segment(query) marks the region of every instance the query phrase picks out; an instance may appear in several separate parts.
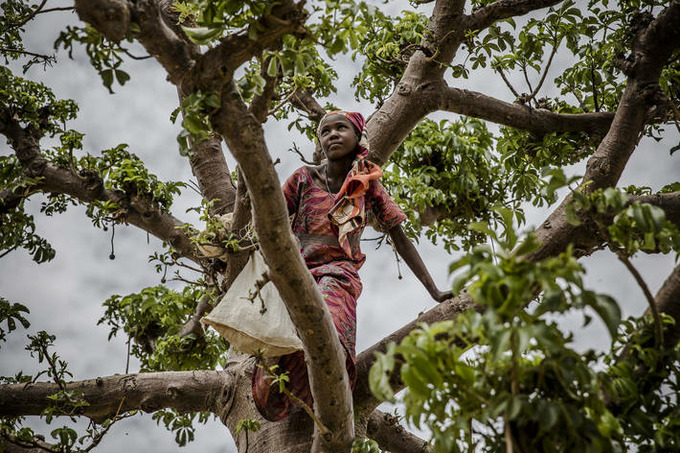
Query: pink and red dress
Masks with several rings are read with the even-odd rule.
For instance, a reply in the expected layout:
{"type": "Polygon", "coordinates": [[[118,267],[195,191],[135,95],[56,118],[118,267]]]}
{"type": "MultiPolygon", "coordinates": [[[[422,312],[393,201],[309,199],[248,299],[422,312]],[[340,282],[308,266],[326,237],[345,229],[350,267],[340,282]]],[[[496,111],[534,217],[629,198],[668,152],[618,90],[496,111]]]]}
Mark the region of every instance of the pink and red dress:
{"type": "MultiPolygon", "coordinates": [[[[347,356],[346,365],[352,388],[356,380],[355,351],[356,327],[356,303],[362,289],[358,271],[366,259],[360,249],[360,236],[366,224],[365,215],[353,220],[357,227],[342,232],[343,245],[338,241],[339,228],[330,218],[329,213],[337,204],[333,194],[316,185],[308,168],[303,166],[292,174],[284,184],[283,189],[289,212],[293,216],[292,231],[301,243],[301,254],[317,283],[329,310],[347,356]]],[[[407,217],[391,198],[376,178],[365,182],[365,192],[359,197],[352,197],[351,204],[372,213],[381,229],[387,231],[402,222],[407,217]]],[[[293,402],[286,396],[278,391],[278,386],[271,386],[271,380],[266,378],[270,371],[258,366],[254,371],[252,385],[253,397],[258,410],[267,420],[276,421],[286,417],[290,412],[293,402]]],[[[277,372],[289,372],[287,388],[311,408],[313,403],[303,354],[302,351],[279,358],[277,372]]]]}

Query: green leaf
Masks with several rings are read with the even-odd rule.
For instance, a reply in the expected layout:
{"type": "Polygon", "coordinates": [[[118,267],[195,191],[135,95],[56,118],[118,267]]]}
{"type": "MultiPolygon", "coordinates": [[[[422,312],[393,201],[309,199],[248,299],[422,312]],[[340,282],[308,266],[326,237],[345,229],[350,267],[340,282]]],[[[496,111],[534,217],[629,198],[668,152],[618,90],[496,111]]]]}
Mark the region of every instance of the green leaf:
{"type": "Polygon", "coordinates": [[[576,208],[576,204],[572,202],[567,204],[565,208],[565,217],[568,223],[574,226],[581,226],[582,222],[577,212],[576,208]]]}
{"type": "Polygon", "coordinates": [[[223,30],[219,27],[190,27],[180,26],[190,40],[196,44],[201,45],[206,45],[221,36],[223,30]]]}
{"type": "Polygon", "coordinates": [[[396,346],[393,342],[388,344],[386,353],[375,352],[376,360],[369,372],[369,387],[372,393],[379,399],[383,401],[395,402],[394,393],[389,381],[389,377],[394,368],[394,353],[396,346]]]}
{"type": "Polygon", "coordinates": [[[129,74],[127,72],[117,69],[115,71],[115,75],[116,79],[120,85],[124,85],[130,78],[129,74]]]}
{"type": "Polygon", "coordinates": [[[106,88],[111,89],[112,83],[113,85],[114,74],[112,69],[107,69],[100,72],[100,75],[102,79],[103,83],[106,88]]]}
{"type": "Polygon", "coordinates": [[[621,311],[619,306],[615,300],[609,296],[600,294],[595,294],[590,300],[589,304],[597,314],[601,317],[609,331],[609,332],[613,339],[616,335],[616,332],[621,321],[621,311]]]}
{"type": "Polygon", "coordinates": [[[272,56],[269,61],[267,68],[267,75],[270,77],[275,77],[278,73],[278,61],[276,56],[272,56]]]}

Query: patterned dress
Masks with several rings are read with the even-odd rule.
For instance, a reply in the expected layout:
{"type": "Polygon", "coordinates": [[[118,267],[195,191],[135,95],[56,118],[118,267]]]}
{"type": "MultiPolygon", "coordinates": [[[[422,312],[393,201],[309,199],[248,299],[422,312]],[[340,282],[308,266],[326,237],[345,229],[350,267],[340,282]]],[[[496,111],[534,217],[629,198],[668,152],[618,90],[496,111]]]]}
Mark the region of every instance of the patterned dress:
{"type": "MultiPolygon", "coordinates": [[[[335,204],[334,196],[316,185],[308,168],[302,167],[292,174],[283,187],[289,213],[294,216],[292,227],[293,232],[300,241],[302,255],[324,298],[347,356],[346,365],[352,388],[356,380],[355,353],[356,325],[356,303],[362,289],[358,271],[366,260],[360,249],[360,239],[365,223],[349,234],[351,256],[338,244],[338,229],[329,219],[329,213],[335,204]]],[[[278,386],[272,386],[266,376],[270,372],[259,366],[254,370],[252,386],[254,401],[261,414],[270,421],[277,421],[287,416],[291,409],[292,401],[278,391],[278,386]]],[[[364,196],[366,209],[371,211],[381,229],[387,231],[402,222],[406,216],[391,198],[379,182],[375,180],[370,182],[369,188],[364,196]]],[[[313,403],[308,383],[307,371],[302,351],[278,358],[278,372],[289,372],[289,381],[286,388],[311,407],[313,403]]]]}

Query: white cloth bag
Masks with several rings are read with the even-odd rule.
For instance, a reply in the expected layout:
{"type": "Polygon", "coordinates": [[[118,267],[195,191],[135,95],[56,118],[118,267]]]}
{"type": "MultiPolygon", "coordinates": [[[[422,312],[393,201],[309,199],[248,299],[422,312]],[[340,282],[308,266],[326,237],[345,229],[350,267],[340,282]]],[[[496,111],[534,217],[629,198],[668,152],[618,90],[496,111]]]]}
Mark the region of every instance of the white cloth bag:
{"type": "Polygon", "coordinates": [[[249,354],[261,354],[265,357],[275,357],[302,350],[302,343],[275,285],[270,281],[265,284],[257,295],[256,281],[261,279],[269,270],[260,252],[257,250],[252,252],[248,261],[218,305],[206,316],[202,318],[202,322],[212,327],[233,346],[240,351],[249,354]]]}

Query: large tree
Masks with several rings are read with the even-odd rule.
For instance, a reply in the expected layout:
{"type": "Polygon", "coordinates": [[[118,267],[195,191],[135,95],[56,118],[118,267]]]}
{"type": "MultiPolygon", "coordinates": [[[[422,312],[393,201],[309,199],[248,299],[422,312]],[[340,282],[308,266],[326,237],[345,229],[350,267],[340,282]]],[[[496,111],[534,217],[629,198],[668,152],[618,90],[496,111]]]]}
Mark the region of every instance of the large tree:
{"type": "MultiPolygon", "coordinates": [[[[99,0],[61,7],[11,0],[2,3],[1,48],[8,66],[0,68],[0,130],[10,146],[2,158],[0,205],[3,255],[24,248],[37,263],[51,260],[56,252],[37,232],[28,199],[44,193],[40,215],[63,212],[71,205],[83,205],[95,226],[106,229],[128,224],[160,239],[164,245],[151,259],[162,273],[175,266],[186,287],[158,286],[107,299],[101,323],[131,339],[131,354],[139,360],[141,372],[70,382],[66,365],[52,349],[53,337],[43,331],[32,337],[28,350],[47,366],[41,375],[6,377],[0,391],[3,449],[34,452],[51,446],[20,425],[20,416],[85,416],[97,424],[88,430],[84,445],[96,445],[112,423],[137,411],[154,412],[184,441],[194,413],[215,413],[232,433],[240,451],[344,451],[373,448],[367,437],[391,452],[416,452],[431,448],[376,408],[407,384],[406,412],[413,421],[426,420],[441,451],[479,442],[509,451],[589,449],[604,451],[632,442],[658,449],[678,447],[676,397],[655,396],[660,388],[677,390],[675,347],[680,331],[673,323],[680,313],[680,271],[676,267],[655,296],[630,260],[635,253],[660,254],[677,250],[680,243],[680,183],[675,180],[655,191],[643,185],[616,188],[633,153],[647,136],[658,139],[680,122],[680,1],[573,2],[568,0],[416,1],[408,11],[359,2],[99,0]],[[372,160],[386,167],[385,183],[408,215],[408,230],[413,237],[427,236],[447,250],[466,252],[453,268],[468,266],[455,286],[468,288],[359,354],[357,387],[350,393],[342,349],[328,312],[291,234],[280,182],[265,136],[265,123],[280,122],[313,140],[315,123],[336,99],[334,62],[353,57],[355,99],[373,107],[368,123],[372,160]],[[82,45],[104,86],[112,90],[128,82],[127,63],[144,52],[157,61],[177,91],[178,150],[191,168],[201,196],[201,224],[193,225],[171,213],[172,203],[188,186],[159,180],[125,144],[105,150],[83,149],[83,134],[68,127],[78,111],[74,102],[57,98],[48,87],[30,80],[32,72],[57,61],[26,46],[23,33],[37,17],[74,10],[81,22],[61,30],[54,49],[77,55],[82,45]],[[255,239],[303,342],[314,400],[314,420],[302,411],[277,424],[262,421],[252,403],[249,380],[256,359],[227,351],[226,343],[198,323],[239,273],[255,239]],[[584,288],[577,259],[605,249],[613,253],[643,289],[651,316],[617,331],[620,315],[615,301],[584,288]],[[603,374],[589,374],[590,366],[605,366],[591,356],[570,355],[569,342],[541,317],[585,305],[595,310],[616,339],[603,374]],[[536,231],[519,240],[513,224],[522,222],[529,205],[553,209],[536,231]],[[505,98],[460,88],[477,77],[487,86],[507,86],[505,98]],[[557,421],[574,429],[568,442],[550,431],[557,421]],[[462,357],[475,344],[488,345],[490,362],[483,347],[473,359],[462,357]],[[578,162],[584,165],[578,178],[562,169],[578,162]],[[234,173],[227,165],[223,144],[239,165],[234,173]],[[631,391],[608,381],[645,384],[631,391]]],[[[2,337],[30,320],[23,305],[2,299],[2,337]]],[[[54,431],[58,449],[80,448],[70,427],[54,431]]]]}

